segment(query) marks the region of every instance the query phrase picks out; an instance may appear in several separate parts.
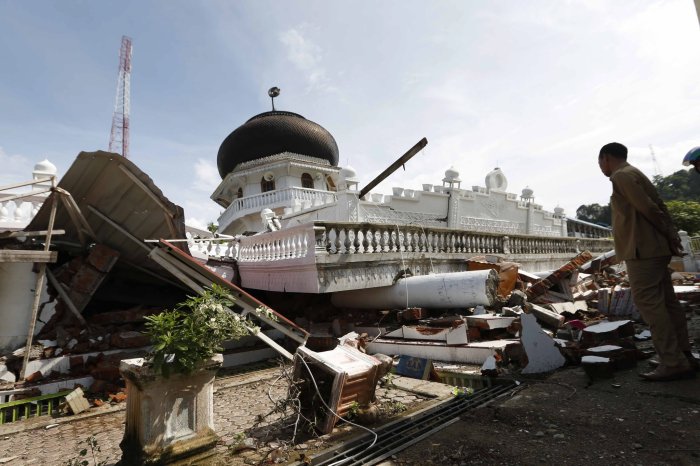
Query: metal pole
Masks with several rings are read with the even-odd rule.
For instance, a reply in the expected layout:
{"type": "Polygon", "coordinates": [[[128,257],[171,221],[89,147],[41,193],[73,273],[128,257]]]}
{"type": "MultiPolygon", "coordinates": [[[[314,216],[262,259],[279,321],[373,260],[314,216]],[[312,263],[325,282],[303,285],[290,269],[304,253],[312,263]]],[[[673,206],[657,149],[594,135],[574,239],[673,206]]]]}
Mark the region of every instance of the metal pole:
{"type": "Polygon", "coordinates": [[[427,145],[427,138],[423,138],[403,155],[393,163],[379,175],[373,179],[370,183],[361,190],[359,194],[360,199],[391,174],[397,169],[404,164],[427,145]]]}

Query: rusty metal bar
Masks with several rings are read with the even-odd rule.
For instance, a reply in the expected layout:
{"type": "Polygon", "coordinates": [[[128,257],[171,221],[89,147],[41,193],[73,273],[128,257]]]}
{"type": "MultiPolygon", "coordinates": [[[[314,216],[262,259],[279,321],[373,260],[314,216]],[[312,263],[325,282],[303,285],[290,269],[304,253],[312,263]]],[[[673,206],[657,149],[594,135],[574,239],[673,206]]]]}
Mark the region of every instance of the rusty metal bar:
{"type": "Polygon", "coordinates": [[[361,198],[369,192],[401,166],[402,166],[427,145],[427,139],[424,137],[403,155],[376,177],[360,191],[359,198],[361,198]]]}

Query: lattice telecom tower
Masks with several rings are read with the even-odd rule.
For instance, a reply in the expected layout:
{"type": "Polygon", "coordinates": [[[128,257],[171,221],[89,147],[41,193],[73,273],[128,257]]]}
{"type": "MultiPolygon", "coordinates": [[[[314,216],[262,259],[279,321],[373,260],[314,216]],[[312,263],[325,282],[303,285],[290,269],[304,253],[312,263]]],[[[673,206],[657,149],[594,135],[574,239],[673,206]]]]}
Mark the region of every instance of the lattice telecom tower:
{"type": "Polygon", "coordinates": [[[131,64],[132,50],[132,38],[123,35],[121,45],[119,63],[119,72],[114,111],[110,136],[109,151],[112,152],[121,153],[124,157],[128,157],[129,141],[130,87],[131,64]]]}

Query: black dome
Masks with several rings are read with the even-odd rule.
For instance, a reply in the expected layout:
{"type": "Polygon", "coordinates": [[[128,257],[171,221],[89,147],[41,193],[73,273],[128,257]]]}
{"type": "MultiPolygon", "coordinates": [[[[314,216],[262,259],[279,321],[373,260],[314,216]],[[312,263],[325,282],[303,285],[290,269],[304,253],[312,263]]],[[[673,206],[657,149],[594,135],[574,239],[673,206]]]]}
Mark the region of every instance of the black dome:
{"type": "Polygon", "coordinates": [[[331,134],[321,126],[295,113],[279,111],[271,111],[254,116],[231,133],[222,143],[218,151],[217,164],[220,175],[223,178],[241,163],[285,152],[290,152],[320,158],[329,161],[332,166],[337,166],[339,158],[339,151],[335,140],[331,134]]]}

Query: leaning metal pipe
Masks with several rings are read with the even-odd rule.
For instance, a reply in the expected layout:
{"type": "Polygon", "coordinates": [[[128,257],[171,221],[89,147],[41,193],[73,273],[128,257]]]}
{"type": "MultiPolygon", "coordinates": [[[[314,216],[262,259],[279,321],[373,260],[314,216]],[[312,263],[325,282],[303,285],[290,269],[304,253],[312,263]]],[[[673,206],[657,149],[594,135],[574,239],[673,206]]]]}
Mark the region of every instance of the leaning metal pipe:
{"type": "Polygon", "coordinates": [[[351,308],[372,309],[402,308],[411,307],[436,308],[456,308],[473,307],[478,305],[491,306],[496,300],[499,277],[495,270],[478,270],[474,271],[435,274],[409,277],[400,279],[391,286],[344,291],[333,293],[331,300],[334,306],[351,308]]]}

